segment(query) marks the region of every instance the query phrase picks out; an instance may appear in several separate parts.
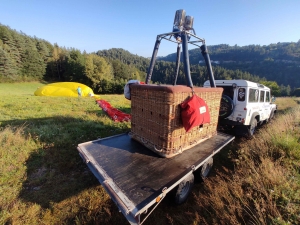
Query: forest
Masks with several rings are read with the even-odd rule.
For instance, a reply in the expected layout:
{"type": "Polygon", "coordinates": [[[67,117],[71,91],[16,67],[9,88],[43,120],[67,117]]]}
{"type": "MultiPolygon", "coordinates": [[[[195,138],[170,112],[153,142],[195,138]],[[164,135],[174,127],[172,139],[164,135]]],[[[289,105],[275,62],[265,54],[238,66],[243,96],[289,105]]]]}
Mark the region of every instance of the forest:
{"type": "MultiPolygon", "coordinates": [[[[107,50],[99,50],[92,53],[82,52],[75,48],[65,48],[34,36],[32,37],[12,29],[7,26],[0,24],[0,82],[44,81],[49,82],[70,81],[83,83],[91,87],[95,93],[104,94],[121,94],[127,81],[133,79],[144,81],[150,63],[150,59],[132,54],[122,48],[114,48],[107,50]]],[[[223,44],[208,47],[215,79],[244,79],[269,85],[275,96],[300,95],[300,40],[296,43],[279,43],[266,46],[252,45],[240,47],[223,44]]],[[[175,69],[176,53],[163,57],[159,57],[153,70],[152,83],[163,84],[173,84],[175,79],[175,69]]],[[[201,86],[208,77],[205,65],[199,49],[189,50],[191,69],[191,74],[194,85],[201,86]]],[[[183,66],[181,62],[177,84],[186,84],[183,72],[183,66]]]]}
{"type": "MultiPolygon", "coordinates": [[[[237,70],[246,71],[253,75],[275,82],[280,85],[281,89],[285,89],[289,94],[292,88],[294,90],[300,87],[300,40],[296,43],[292,42],[288,42],[266,45],[262,46],[258,45],[238,46],[231,46],[224,44],[216,45],[208,47],[213,68],[217,66],[230,70],[237,70]]],[[[204,65],[204,61],[201,55],[200,49],[194,49],[189,51],[190,61],[191,64],[195,64],[204,65]]],[[[176,52],[165,57],[161,57],[160,60],[172,62],[176,62],[176,52]]]]}

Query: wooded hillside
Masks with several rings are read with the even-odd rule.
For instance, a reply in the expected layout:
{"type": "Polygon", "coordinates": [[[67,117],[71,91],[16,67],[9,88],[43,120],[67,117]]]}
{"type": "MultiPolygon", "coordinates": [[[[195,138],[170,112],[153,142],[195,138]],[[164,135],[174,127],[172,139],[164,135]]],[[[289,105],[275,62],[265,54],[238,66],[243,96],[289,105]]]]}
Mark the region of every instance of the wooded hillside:
{"type": "MultiPolygon", "coordinates": [[[[71,81],[84,83],[92,88],[95,93],[123,93],[123,88],[127,81],[131,79],[144,80],[150,63],[150,59],[135,55],[121,48],[114,48],[107,50],[100,50],[90,54],[80,51],[75,48],[69,48],[61,47],[57,44],[52,44],[45,40],[35,37],[31,37],[21,32],[16,31],[6,26],[0,24],[0,82],[40,81],[43,80],[50,82],[63,81],[71,81]]],[[[275,95],[289,95],[300,86],[300,41],[296,43],[280,43],[262,47],[257,45],[240,47],[224,45],[208,46],[209,51],[212,62],[215,79],[246,79],[251,81],[264,83],[268,80],[275,95]]],[[[176,53],[158,59],[155,65],[152,78],[152,83],[162,83],[173,84],[175,77],[175,67],[176,53]]],[[[193,49],[189,51],[190,57],[192,78],[194,85],[201,86],[208,77],[205,65],[199,49],[193,49]]],[[[177,84],[185,84],[185,77],[183,73],[183,65],[181,65],[177,84]]]]}
{"type": "MultiPolygon", "coordinates": [[[[300,87],[300,39],[297,43],[291,42],[272,44],[266,46],[254,45],[245,46],[241,47],[236,45],[234,46],[230,46],[225,44],[210,46],[208,48],[213,67],[214,66],[219,66],[228,69],[246,71],[252,74],[260,77],[264,77],[268,80],[276,81],[280,85],[289,86],[292,88],[296,88],[300,87]]],[[[200,51],[200,49],[194,49],[189,51],[190,59],[190,63],[204,65],[204,61],[200,51]]],[[[176,53],[160,58],[161,60],[175,62],[176,60],[176,53]]]]}

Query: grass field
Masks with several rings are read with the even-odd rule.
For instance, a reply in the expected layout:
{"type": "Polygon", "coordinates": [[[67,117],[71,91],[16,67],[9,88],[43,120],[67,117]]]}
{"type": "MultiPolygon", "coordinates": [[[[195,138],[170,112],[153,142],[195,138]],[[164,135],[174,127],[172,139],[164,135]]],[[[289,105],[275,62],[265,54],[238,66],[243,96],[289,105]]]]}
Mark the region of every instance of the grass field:
{"type": "MultiPolygon", "coordinates": [[[[80,143],[125,132],[130,130],[130,123],[116,123],[110,120],[95,103],[94,98],[42,97],[32,95],[34,91],[44,84],[38,83],[6,84],[0,83],[0,90],[0,155],[0,224],[129,224],[99,183],[79,157],[76,147],[80,143]]],[[[275,121],[262,127],[252,140],[238,138],[229,146],[216,156],[214,169],[210,177],[203,182],[196,183],[192,195],[185,204],[175,207],[167,197],[144,224],[300,224],[300,181],[299,177],[300,167],[300,110],[298,104],[299,100],[291,98],[277,98],[280,112],[275,121]]],[[[107,100],[115,107],[130,113],[130,102],[121,95],[101,95],[100,98],[107,100]]]]}

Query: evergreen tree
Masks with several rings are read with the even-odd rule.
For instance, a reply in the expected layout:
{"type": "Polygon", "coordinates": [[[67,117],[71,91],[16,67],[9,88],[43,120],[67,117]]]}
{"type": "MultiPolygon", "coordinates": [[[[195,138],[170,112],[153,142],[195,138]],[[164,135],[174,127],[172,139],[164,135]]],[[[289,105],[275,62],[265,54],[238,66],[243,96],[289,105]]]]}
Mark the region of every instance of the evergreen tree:
{"type": "Polygon", "coordinates": [[[42,58],[40,56],[35,45],[35,43],[32,38],[28,37],[27,36],[25,40],[26,46],[24,53],[24,58],[22,71],[23,76],[26,76],[26,79],[38,80],[42,79],[45,74],[46,70],[46,65],[42,58]]]}
{"type": "Polygon", "coordinates": [[[9,82],[17,80],[17,72],[14,68],[13,63],[11,60],[10,56],[6,51],[5,52],[1,46],[0,47],[0,81],[7,82],[9,82]]]}
{"type": "Polygon", "coordinates": [[[46,42],[35,37],[34,40],[35,38],[36,46],[37,50],[41,58],[42,58],[45,63],[47,63],[50,56],[50,49],[49,51],[47,44],[46,46],[46,42]]]}
{"type": "Polygon", "coordinates": [[[71,49],[72,50],[68,53],[70,54],[66,56],[66,69],[64,73],[63,72],[64,80],[78,82],[84,83],[86,80],[85,76],[84,78],[85,70],[85,59],[84,57],[79,50],[71,49]]]}
{"type": "MultiPolygon", "coordinates": [[[[3,48],[2,48],[6,53],[6,59],[7,61],[8,59],[7,64],[9,60],[9,70],[14,72],[14,74],[12,77],[11,75],[6,77],[8,79],[9,77],[13,79],[12,81],[18,79],[18,69],[19,71],[18,65],[20,61],[20,58],[18,50],[17,50],[15,41],[13,35],[14,31],[5,26],[1,26],[0,24],[0,40],[1,38],[3,45],[2,43],[3,48]]],[[[8,73],[11,74],[11,72],[8,73]]]]}

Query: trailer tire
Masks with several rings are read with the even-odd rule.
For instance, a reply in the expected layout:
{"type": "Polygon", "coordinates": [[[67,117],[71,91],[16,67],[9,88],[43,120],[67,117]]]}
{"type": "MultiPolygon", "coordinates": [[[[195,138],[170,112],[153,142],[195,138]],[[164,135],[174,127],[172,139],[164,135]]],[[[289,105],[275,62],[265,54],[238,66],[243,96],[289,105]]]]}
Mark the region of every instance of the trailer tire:
{"type": "Polygon", "coordinates": [[[201,179],[204,180],[209,174],[212,168],[213,164],[213,159],[212,157],[206,161],[202,166],[200,172],[201,179]]]}
{"type": "Polygon", "coordinates": [[[175,199],[174,197],[175,204],[179,205],[184,203],[187,199],[192,190],[192,188],[194,184],[194,176],[192,173],[187,177],[177,186],[175,194],[175,199]]]}

